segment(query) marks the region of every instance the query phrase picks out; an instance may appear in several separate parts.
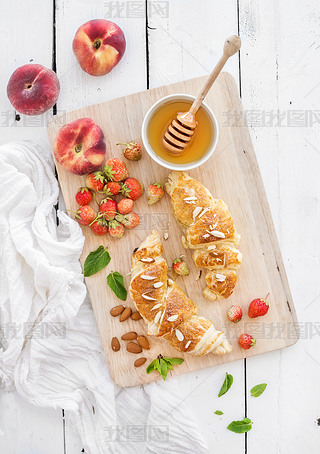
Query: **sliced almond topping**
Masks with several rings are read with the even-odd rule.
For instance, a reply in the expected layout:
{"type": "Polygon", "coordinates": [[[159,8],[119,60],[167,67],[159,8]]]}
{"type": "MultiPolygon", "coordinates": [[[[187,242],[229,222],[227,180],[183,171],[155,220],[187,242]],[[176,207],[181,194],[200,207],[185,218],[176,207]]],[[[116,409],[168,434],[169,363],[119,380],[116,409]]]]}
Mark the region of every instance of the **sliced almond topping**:
{"type": "Polygon", "coordinates": [[[189,196],[191,197],[186,197],[182,200],[187,201],[193,201],[197,200],[197,197],[193,196],[189,196]]]}
{"type": "Polygon", "coordinates": [[[211,234],[207,233],[202,236],[204,239],[205,239],[211,236],[209,235],[211,234]]]}
{"type": "Polygon", "coordinates": [[[145,280],[152,280],[156,279],[156,276],[141,275],[141,278],[145,280]]]}
{"type": "Polygon", "coordinates": [[[201,211],[202,209],[202,207],[196,207],[193,212],[193,219],[195,219],[201,211]]]}
{"type": "Polygon", "coordinates": [[[156,309],[157,309],[162,306],[162,303],[161,303],[154,305],[151,310],[152,311],[156,309]]]}
{"type": "Polygon", "coordinates": [[[168,232],[164,232],[163,236],[164,240],[166,240],[170,237],[169,236],[168,232]]]}
{"type": "Polygon", "coordinates": [[[163,310],[159,323],[161,324],[164,318],[164,316],[166,312],[167,311],[163,310]]]}
{"type": "Polygon", "coordinates": [[[155,288],[159,288],[163,286],[164,285],[163,282],[157,282],[153,284],[154,289],[155,288]]]}
{"type": "Polygon", "coordinates": [[[179,341],[183,341],[184,337],[184,336],[180,330],[176,329],[175,332],[176,336],[179,341]]]}
{"type": "Polygon", "coordinates": [[[155,261],[156,260],[152,258],[148,258],[148,257],[146,258],[141,258],[140,261],[146,263],[151,263],[155,261]]]}
{"type": "Polygon", "coordinates": [[[171,287],[174,283],[174,281],[173,280],[169,278],[168,281],[168,283],[171,287]]]}
{"type": "Polygon", "coordinates": [[[162,312],[160,310],[155,316],[154,323],[158,323],[159,320],[161,316],[162,312]]]}
{"type": "Polygon", "coordinates": [[[216,249],[216,245],[211,245],[207,247],[208,250],[212,250],[216,249]]]}
{"type": "Polygon", "coordinates": [[[216,274],[215,276],[217,280],[217,281],[222,282],[224,282],[226,280],[226,276],[222,274],[216,274]]]}
{"type": "Polygon", "coordinates": [[[218,238],[225,238],[225,234],[222,232],[215,230],[211,230],[213,231],[208,232],[212,235],[218,238]]]}
{"type": "Polygon", "coordinates": [[[145,293],[143,293],[142,296],[144,299],[152,301],[156,301],[156,298],[154,298],[149,296],[145,293]]]}
{"type": "Polygon", "coordinates": [[[172,322],[177,320],[178,319],[178,315],[177,314],[172,316],[171,316],[167,318],[167,321],[172,322]]]}
{"type": "Polygon", "coordinates": [[[200,219],[207,211],[209,211],[210,208],[207,207],[206,209],[205,207],[199,216],[200,219]]]}
{"type": "Polygon", "coordinates": [[[186,343],[185,348],[186,349],[190,346],[191,342],[191,340],[190,340],[186,343]]]}

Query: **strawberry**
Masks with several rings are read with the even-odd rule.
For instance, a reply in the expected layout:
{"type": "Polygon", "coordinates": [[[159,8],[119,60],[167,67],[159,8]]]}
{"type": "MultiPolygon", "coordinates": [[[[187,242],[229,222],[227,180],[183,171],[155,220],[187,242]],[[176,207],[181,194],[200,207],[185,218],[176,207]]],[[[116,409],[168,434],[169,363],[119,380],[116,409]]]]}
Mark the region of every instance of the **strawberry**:
{"type": "Polygon", "coordinates": [[[228,311],[227,316],[229,320],[230,321],[235,323],[240,321],[242,317],[242,311],[240,307],[238,306],[232,306],[228,311]]]}
{"type": "Polygon", "coordinates": [[[136,200],[142,195],[143,191],[143,186],[137,179],[129,177],[131,178],[127,178],[122,186],[121,190],[122,194],[131,199],[135,201],[136,200]]]}
{"type": "Polygon", "coordinates": [[[123,199],[119,201],[117,205],[117,210],[119,214],[125,215],[131,212],[133,208],[133,200],[129,199],[123,199]]]}
{"type": "MultiPolygon", "coordinates": [[[[90,224],[96,219],[97,215],[95,211],[92,207],[88,205],[84,205],[79,208],[76,212],[72,211],[74,214],[75,212],[75,217],[79,224],[83,225],[85,226],[90,224]]],[[[72,210],[68,210],[66,211],[70,211],[72,210]]]]}
{"type": "Polygon", "coordinates": [[[103,192],[107,193],[105,194],[108,195],[117,195],[120,191],[121,187],[119,183],[117,182],[115,182],[111,181],[113,182],[108,182],[104,187],[103,192]]]}
{"type": "Polygon", "coordinates": [[[102,218],[97,218],[90,226],[90,227],[94,234],[101,236],[106,235],[108,232],[108,225],[106,220],[102,218]]]}
{"type": "Polygon", "coordinates": [[[77,203],[81,206],[87,205],[91,202],[92,198],[92,192],[86,187],[82,187],[80,188],[79,188],[75,196],[75,199],[77,203]]]}
{"type": "Polygon", "coordinates": [[[103,190],[105,183],[105,179],[103,173],[99,171],[97,171],[87,175],[86,180],[86,187],[87,187],[93,191],[100,192],[103,190]]]}
{"type": "Polygon", "coordinates": [[[140,219],[137,213],[131,211],[131,212],[126,215],[118,215],[117,214],[116,219],[123,224],[126,228],[131,229],[132,229],[138,226],[140,222],[140,219]]]}
{"type": "Polygon", "coordinates": [[[159,183],[154,183],[149,185],[148,190],[147,196],[148,204],[151,205],[156,203],[164,196],[164,192],[163,185],[159,183]]]}
{"type": "Polygon", "coordinates": [[[256,340],[250,335],[248,334],[241,334],[238,340],[240,347],[246,350],[249,349],[256,344],[256,340]]]}
{"type": "Polygon", "coordinates": [[[103,214],[106,220],[110,220],[114,219],[117,211],[117,203],[113,200],[109,198],[104,198],[100,203],[99,208],[99,212],[103,214]]]}
{"type": "Polygon", "coordinates": [[[117,221],[115,220],[109,222],[109,234],[113,237],[117,238],[121,238],[124,234],[125,230],[123,225],[117,221]]]}
{"type": "Polygon", "coordinates": [[[117,145],[125,145],[126,148],[123,149],[123,154],[126,159],[133,161],[137,161],[141,159],[142,155],[142,150],[141,145],[136,142],[133,141],[129,143],[117,143],[117,145]]]}
{"type": "Polygon", "coordinates": [[[265,299],[258,298],[253,300],[250,304],[248,311],[248,316],[251,318],[255,318],[257,317],[266,315],[269,309],[269,304],[267,301],[268,294],[265,299]]]}
{"type": "Polygon", "coordinates": [[[129,175],[129,173],[125,163],[122,160],[115,158],[106,161],[104,169],[104,174],[109,181],[115,181],[117,182],[125,180],[129,175]]]}
{"type": "Polygon", "coordinates": [[[176,274],[185,276],[189,275],[189,268],[185,261],[181,258],[177,258],[173,261],[172,268],[176,274]]]}

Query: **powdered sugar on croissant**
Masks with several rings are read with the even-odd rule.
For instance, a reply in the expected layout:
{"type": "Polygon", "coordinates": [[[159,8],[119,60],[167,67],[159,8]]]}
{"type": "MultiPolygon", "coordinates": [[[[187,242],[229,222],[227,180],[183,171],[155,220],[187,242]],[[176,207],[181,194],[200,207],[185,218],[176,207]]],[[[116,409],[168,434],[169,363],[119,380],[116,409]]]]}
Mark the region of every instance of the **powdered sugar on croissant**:
{"type": "Polygon", "coordinates": [[[226,204],[222,200],[214,199],[209,191],[199,182],[184,172],[173,171],[169,175],[165,188],[171,197],[173,212],[184,233],[182,240],[184,247],[193,249],[193,258],[197,266],[209,269],[205,277],[207,286],[203,292],[205,297],[212,300],[227,298],[231,295],[237,282],[237,272],[242,260],[242,255],[237,248],[240,238],[237,232],[231,215],[226,204]]]}
{"type": "Polygon", "coordinates": [[[162,245],[158,231],[154,230],[141,244],[137,251],[132,256],[130,295],[138,310],[148,325],[148,334],[164,338],[178,351],[190,353],[197,356],[201,356],[211,352],[218,355],[222,355],[231,351],[231,347],[223,332],[217,331],[211,321],[197,315],[198,306],[186,296],[176,283],[167,277],[167,264],[162,255],[162,245]]]}

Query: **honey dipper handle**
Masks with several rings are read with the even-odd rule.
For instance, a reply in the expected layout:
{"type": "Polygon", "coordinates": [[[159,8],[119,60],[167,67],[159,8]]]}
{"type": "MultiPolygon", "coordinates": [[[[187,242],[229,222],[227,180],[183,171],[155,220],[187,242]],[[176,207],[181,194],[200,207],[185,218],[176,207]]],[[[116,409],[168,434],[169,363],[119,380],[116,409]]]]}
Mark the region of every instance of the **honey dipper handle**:
{"type": "Polygon", "coordinates": [[[202,90],[197,97],[193,103],[189,111],[191,114],[195,115],[202,103],[212,85],[220,73],[228,59],[233,55],[240,49],[241,45],[241,40],[239,36],[235,35],[227,38],[224,44],[223,53],[220,59],[210,75],[207,80],[202,90]]]}

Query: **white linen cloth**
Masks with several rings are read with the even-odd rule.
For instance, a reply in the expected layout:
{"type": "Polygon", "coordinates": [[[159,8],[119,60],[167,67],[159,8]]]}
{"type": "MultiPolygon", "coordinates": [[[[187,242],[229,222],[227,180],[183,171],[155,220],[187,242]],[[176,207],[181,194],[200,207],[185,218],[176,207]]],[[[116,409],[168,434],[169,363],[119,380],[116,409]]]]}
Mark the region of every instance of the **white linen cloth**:
{"type": "Polygon", "coordinates": [[[19,394],[35,405],[65,409],[66,416],[78,431],[86,453],[91,454],[126,453],[187,454],[207,452],[205,443],[189,410],[182,401],[184,397],[179,391],[177,378],[169,378],[164,382],[157,382],[141,387],[122,389],[112,383],[98,334],[94,317],[86,292],[79,261],[84,241],[80,226],[66,214],[58,211],[59,223],[57,228],[55,205],[58,198],[58,185],[55,177],[51,151],[48,147],[30,142],[6,144],[0,147],[0,171],[1,179],[0,202],[0,246],[1,250],[0,287],[0,385],[6,389],[16,388],[19,394]]]}

